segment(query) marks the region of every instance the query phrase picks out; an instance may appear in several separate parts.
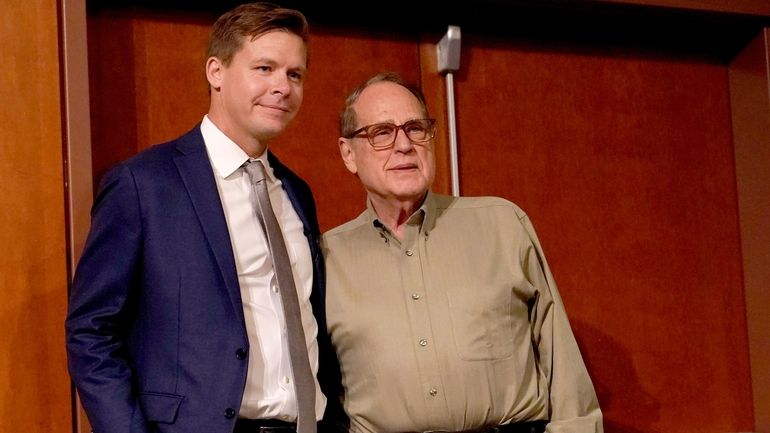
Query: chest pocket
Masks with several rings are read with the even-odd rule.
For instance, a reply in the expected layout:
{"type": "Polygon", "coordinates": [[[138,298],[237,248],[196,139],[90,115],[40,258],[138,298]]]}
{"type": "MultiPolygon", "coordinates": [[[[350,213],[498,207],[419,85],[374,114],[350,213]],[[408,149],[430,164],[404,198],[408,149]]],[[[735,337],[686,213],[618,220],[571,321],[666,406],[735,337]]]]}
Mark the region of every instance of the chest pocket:
{"type": "Polygon", "coordinates": [[[512,311],[513,305],[513,295],[510,289],[486,288],[482,290],[473,290],[469,288],[453,290],[448,294],[455,341],[458,353],[462,359],[470,361],[504,359],[514,355],[514,327],[512,311]]]}

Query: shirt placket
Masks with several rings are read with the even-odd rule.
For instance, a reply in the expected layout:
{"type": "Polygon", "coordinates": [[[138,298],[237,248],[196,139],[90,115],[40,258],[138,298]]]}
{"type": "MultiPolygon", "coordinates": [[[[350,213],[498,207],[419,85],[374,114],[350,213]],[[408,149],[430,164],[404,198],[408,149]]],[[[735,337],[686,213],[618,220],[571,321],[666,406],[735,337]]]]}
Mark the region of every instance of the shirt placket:
{"type": "Polygon", "coordinates": [[[399,267],[402,279],[402,293],[408,314],[412,336],[412,341],[418,370],[419,384],[420,389],[426,409],[423,413],[426,418],[424,421],[429,425],[442,425],[448,418],[447,401],[444,387],[442,386],[437,349],[431,322],[431,318],[426,296],[425,272],[423,256],[425,251],[424,245],[425,241],[421,231],[419,222],[411,222],[406,225],[403,240],[399,246],[399,267]]]}

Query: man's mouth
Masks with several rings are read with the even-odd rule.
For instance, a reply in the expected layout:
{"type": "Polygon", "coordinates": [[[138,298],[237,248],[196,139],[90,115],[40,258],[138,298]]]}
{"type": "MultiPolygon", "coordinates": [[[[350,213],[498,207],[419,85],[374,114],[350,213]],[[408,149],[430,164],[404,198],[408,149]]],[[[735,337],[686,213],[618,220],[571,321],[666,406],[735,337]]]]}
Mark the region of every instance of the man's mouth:
{"type": "Polygon", "coordinates": [[[266,108],[280,111],[288,113],[290,111],[288,107],[280,105],[263,104],[259,104],[263,107],[266,108]]]}
{"type": "Polygon", "coordinates": [[[399,171],[412,170],[417,168],[417,164],[405,163],[403,164],[399,164],[394,166],[389,169],[392,170],[397,170],[399,171]]]}

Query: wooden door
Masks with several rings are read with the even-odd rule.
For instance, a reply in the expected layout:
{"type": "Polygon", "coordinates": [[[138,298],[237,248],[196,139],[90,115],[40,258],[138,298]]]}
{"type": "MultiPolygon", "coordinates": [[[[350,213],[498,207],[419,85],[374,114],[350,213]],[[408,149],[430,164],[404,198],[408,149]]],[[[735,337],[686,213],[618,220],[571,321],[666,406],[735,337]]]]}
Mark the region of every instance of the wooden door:
{"type": "MultiPolygon", "coordinates": [[[[545,35],[533,24],[528,31],[513,35],[481,25],[464,27],[462,67],[455,77],[462,194],[469,195],[499,195],[520,204],[534,222],[568,310],[572,325],[595,383],[610,433],[670,433],[752,431],[752,405],[738,224],[727,69],[723,59],[678,45],[673,51],[662,37],[644,46],[617,39],[623,28],[575,41],[569,32],[545,35]]],[[[96,183],[109,166],[155,143],[175,138],[199,122],[208,107],[203,52],[214,13],[203,10],[189,11],[102,7],[95,3],[88,12],[94,179],[96,183]]],[[[364,194],[355,178],[344,169],[337,152],[338,114],[346,94],[363,79],[381,70],[393,70],[422,85],[432,114],[439,118],[437,192],[449,190],[444,82],[435,69],[436,24],[426,31],[410,25],[383,32],[383,22],[370,28],[327,17],[311,22],[310,69],[303,108],[285,135],[271,144],[271,149],[308,181],[315,193],[323,231],[356,216],[364,207],[364,194]]]]}

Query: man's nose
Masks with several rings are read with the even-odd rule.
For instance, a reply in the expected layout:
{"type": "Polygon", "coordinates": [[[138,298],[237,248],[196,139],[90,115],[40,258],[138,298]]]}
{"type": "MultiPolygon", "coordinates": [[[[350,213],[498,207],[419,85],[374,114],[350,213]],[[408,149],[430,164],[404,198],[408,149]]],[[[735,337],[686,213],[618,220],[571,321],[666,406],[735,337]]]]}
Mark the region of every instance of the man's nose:
{"type": "Polygon", "coordinates": [[[284,74],[274,74],[272,78],[271,86],[272,88],[271,93],[276,94],[280,94],[286,97],[291,91],[291,87],[289,82],[289,78],[284,74]]]}
{"type": "Polygon", "coordinates": [[[408,152],[413,149],[415,145],[409,138],[403,128],[404,127],[400,127],[395,130],[394,148],[398,151],[404,152],[408,152]]]}

